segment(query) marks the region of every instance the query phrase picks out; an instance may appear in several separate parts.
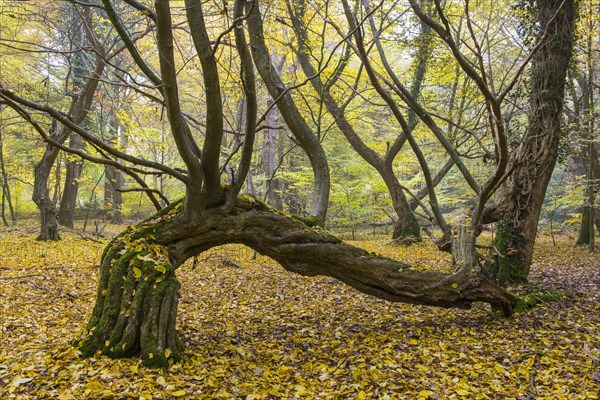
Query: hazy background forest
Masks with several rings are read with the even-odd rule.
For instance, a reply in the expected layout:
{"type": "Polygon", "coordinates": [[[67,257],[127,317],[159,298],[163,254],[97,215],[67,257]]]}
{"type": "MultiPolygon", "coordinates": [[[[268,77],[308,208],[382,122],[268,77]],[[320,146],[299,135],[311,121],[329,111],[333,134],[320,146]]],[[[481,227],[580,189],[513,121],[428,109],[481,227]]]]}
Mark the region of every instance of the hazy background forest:
{"type": "MultiPolygon", "coordinates": [[[[67,110],[73,95],[85,82],[93,61],[93,51],[85,38],[82,11],[68,2],[42,1],[2,1],[0,69],[1,83],[20,95],[67,110]]],[[[297,87],[291,92],[325,147],[332,167],[332,189],[326,227],[343,233],[361,231],[391,234],[395,217],[385,184],[376,172],[342,137],[319,96],[307,82],[294,50],[297,46],[290,24],[281,15],[287,15],[286,3],[268,2],[265,14],[273,62],[286,84],[297,87]]],[[[472,81],[460,73],[450,52],[436,37],[420,35],[419,21],[400,4],[383,3],[377,12],[387,16],[389,25],[382,39],[394,67],[410,85],[417,67],[426,69],[418,98],[442,125],[447,124],[448,136],[459,145],[470,167],[482,176],[490,171],[488,144],[480,142],[486,128],[483,102],[472,81]],[[419,60],[420,42],[425,41],[426,58],[419,60]]],[[[559,158],[541,212],[542,233],[578,234],[583,207],[589,203],[587,156],[589,139],[597,141],[598,111],[598,17],[593,2],[581,1],[575,54],[569,74],[559,158]]],[[[129,86],[141,76],[130,72],[134,65],[125,51],[111,59],[112,67],[102,76],[84,123],[87,128],[120,149],[175,168],[183,166],[175,152],[164,109],[149,95],[129,86]]],[[[60,221],[68,227],[73,221],[61,215],[73,212],[76,221],[88,220],[88,231],[94,221],[121,223],[122,219],[139,220],[150,215],[155,209],[142,191],[132,191],[138,183],[113,168],[82,161],[76,156],[60,152],[48,177],[49,196],[57,206],[60,221]],[[75,201],[66,201],[70,187],[74,187],[75,201]]],[[[256,149],[245,190],[279,209],[298,215],[307,214],[312,176],[305,154],[295,141],[275,107],[269,110],[257,134],[256,149]]],[[[14,225],[14,219],[35,219],[39,212],[32,198],[35,168],[47,146],[34,129],[5,106],[1,106],[2,182],[2,214],[5,225],[14,225]]],[[[483,45],[490,76],[504,79],[532,46],[531,27],[527,27],[527,2],[475,3],[472,16],[483,45]]],[[[366,144],[376,151],[384,154],[397,135],[396,121],[369,85],[358,61],[350,59],[332,93],[345,107],[345,115],[366,144]]],[[[318,19],[339,17],[336,6],[324,4],[304,17],[312,24],[307,49],[316,67],[329,76],[346,57],[339,44],[334,27],[317,23],[318,19]]],[[[238,157],[243,123],[243,97],[235,81],[223,88],[225,127],[221,159],[238,157]]],[[[466,204],[468,187],[456,167],[450,169],[439,184],[438,194],[443,213],[451,215],[466,204]]],[[[528,87],[526,74],[511,94],[506,106],[511,140],[518,142],[526,121],[528,87]]],[[[192,127],[202,135],[203,108],[199,98],[203,86],[193,68],[179,73],[192,127]]],[[[394,161],[394,171],[404,187],[415,193],[425,186],[419,165],[409,148],[403,148],[394,161]]],[[[443,170],[448,158],[423,123],[414,129],[433,173],[443,170]]],[[[143,175],[147,187],[159,190],[170,200],[182,197],[184,188],[166,175],[143,175]]],[[[108,22],[97,12],[88,21],[106,42],[107,51],[118,45],[107,34],[108,22]]],[[[230,42],[219,47],[219,65],[237,75],[230,42]]],[[[469,34],[460,14],[460,4],[448,3],[461,35],[469,34]]],[[[143,22],[136,33],[141,52],[153,39],[143,22]]],[[[263,88],[258,97],[259,113],[265,113],[273,102],[263,88]]],[[[192,62],[189,43],[182,42],[178,50],[181,63],[192,62]]],[[[72,148],[87,146],[74,134],[68,142],[72,148]]],[[[221,19],[215,16],[214,34],[223,28],[221,19]]],[[[173,2],[174,12],[182,12],[177,2],[173,2]]]]}

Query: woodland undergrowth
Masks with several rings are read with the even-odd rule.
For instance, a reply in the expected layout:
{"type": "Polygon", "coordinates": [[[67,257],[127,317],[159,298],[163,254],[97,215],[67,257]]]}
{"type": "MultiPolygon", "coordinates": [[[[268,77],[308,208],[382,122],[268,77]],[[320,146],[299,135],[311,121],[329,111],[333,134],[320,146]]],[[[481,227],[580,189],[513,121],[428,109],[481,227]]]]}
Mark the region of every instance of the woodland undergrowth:
{"type": "MultiPolygon", "coordinates": [[[[598,399],[600,387],[600,255],[573,246],[572,238],[560,237],[554,247],[550,239],[539,238],[529,286],[517,290],[520,295],[539,299],[535,308],[506,319],[492,313],[486,305],[477,305],[471,310],[457,310],[389,303],[362,294],[330,278],[309,278],[290,274],[270,260],[242,246],[231,245],[212,250],[188,262],[177,271],[182,284],[178,328],[185,346],[184,361],[163,371],[145,369],[138,358],[112,360],[100,356],[83,360],[68,343],[83,328],[94,303],[100,253],[105,245],[65,232],[60,243],[35,242],[35,229],[21,228],[0,234],[0,399],[124,399],[216,399],[387,399],[505,398],[510,399],[598,399]],[[548,302],[548,293],[570,293],[570,297],[548,302]]],[[[368,250],[414,263],[421,269],[451,269],[450,260],[436,252],[429,242],[409,247],[387,246],[388,238],[352,242],[368,250]]]]}

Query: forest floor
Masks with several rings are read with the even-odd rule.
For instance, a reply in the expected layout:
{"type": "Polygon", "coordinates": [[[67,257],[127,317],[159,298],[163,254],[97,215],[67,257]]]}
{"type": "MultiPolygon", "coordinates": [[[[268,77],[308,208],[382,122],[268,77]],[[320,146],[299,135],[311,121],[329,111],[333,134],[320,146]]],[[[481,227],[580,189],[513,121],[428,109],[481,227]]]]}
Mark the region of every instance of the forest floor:
{"type": "MultiPolygon", "coordinates": [[[[82,360],[68,343],[85,325],[94,302],[99,258],[104,245],[66,232],[61,243],[36,242],[34,227],[0,231],[0,399],[214,399],[448,399],[599,399],[600,392],[600,253],[590,254],[586,249],[573,247],[573,239],[559,236],[555,247],[549,238],[539,238],[528,292],[566,290],[577,295],[567,299],[543,304],[505,320],[482,303],[467,311],[390,303],[361,294],[331,278],[305,278],[288,273],[271,260],[260,255],[253,259],[253,252],[245,247],[229,245],[200,255],[195,266],[190,261],[177,272],[182,283],[178,328],[186,345],[185,360],[166,371],[144,369],[138,359],[111,360],[101,357],[82,360]]],[[[411,247],[386,246],[387,239],[353,242],[375,252],[415,263],[420,268],[444,269],[449,267],[449,258],[440,255],[427,243],[411,247]]]]}

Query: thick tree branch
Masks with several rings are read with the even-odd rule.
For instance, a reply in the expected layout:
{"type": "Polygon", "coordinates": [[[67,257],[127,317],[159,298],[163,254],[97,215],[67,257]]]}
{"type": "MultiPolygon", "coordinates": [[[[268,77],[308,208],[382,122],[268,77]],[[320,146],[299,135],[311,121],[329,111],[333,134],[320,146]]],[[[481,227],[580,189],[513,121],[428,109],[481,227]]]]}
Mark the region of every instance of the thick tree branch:
{"type": "Polygon", "coordinates": [[[249,171],[252,158],[256,128],[257,110],[257,97],[255,83],[255,78],[251,55],[250,55],[242,22],[245,18],[243,16],[244,5],[243,0],[235,0],[234,9],[234,19],[236,25],[234,31],[237,51],[240,58],[242,81],[245,96],[246,116],[246,122],[243,148],[237,173],[234,181],[229,189],[227,196],[227,207],[230,208],[234,204],[249,171]]]}
{"type": "Polygon", "coordinates": [[[483,301],[507,315],[511,313],[517,298],[490,282],[473,266],[464,266],[455,273],[449,274],[433,271],[414,271],[408,264],[372,254],[362,249],[351,246],[326,233],[312,230],[288,217],[273,212],[262,204],[239,200],[236,213],[223,214],[211,209],[200,226],[180,228],[188,232],[185,238],[177,239],[166,236],[163,243],[168,246],[175,267],[186,259],[212,247],[226,243],[242,243],[277,261],[287,270],[306,276],[324,275],[333,277],[364,293],[376,296],[390,301],[446,307],[468,308],[474,302],[483,301]]]}
{"type": "Polygon", "coordinates": [[[162,164],[155,162],[138,158],[118,150],[108,145],[72,121],[72,117],[59,111],[52,107],[44,105],[34,101],[28,100],[16,95],[12,92],[4,87],[0,87],[0,96],[13,101],[26,107],[45,113],[65,126],[80,135],[87,141],[97,146],[111,155],[134,164],[140,165],[161,171],[178,179],[185,183],[189,180],[186,175],[162,164]]]}
{"type": "Polygon", "coordinates": [[[201,164],[195,152],[188,126],[183,118],[180,103],[173,48],[174,46],[169,0],[158,0],[156,4],[157,26],[157,45],[159,53],[160,68],[163,79],[163,94],[167,108],[167,112],[172,134],[179,152],[188,170],[188,178],[186,195],[192,203],[202,204],[201,193],[203,177],[201,164]]]}
{"type": "Polygon", "coordinates": [[[204,189],[207,205],[212,205],[221,203],[223,199],[223,192],[221,187],[219,162],[223,133],[223,114],[220,81],[214,52],[210,42],[204,19],[201,0],[185,0],[187,18],[191,36],[193,41],[202,67],[206,101],[206,132],[202,152],[202,169],[204,174],[205,184],[204,189]]]}

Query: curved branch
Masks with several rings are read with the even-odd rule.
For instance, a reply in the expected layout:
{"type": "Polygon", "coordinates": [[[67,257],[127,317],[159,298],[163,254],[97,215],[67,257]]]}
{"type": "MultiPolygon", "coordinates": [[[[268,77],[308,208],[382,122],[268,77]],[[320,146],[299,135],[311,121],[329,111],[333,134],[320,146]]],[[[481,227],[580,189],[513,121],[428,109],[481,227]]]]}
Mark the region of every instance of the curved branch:
{"type": "Polygon", "coordinates": [[[349,245],[324,232],[310,229],[303,224],[273,211],[261,202],[239,199],[234,213],[226,213],[210,210],[200,225],[180,227],[179,235],[184,232],[184,237],[164,237],[158,240],[168,245],[171,260],[176,268],[186,259],[215,246],[227,243],[242,243],[275,260],[289,271],[307,276],[325,275],[339,280],[364,293],[395,302],[447,307],[469,308],[473,302],[484,301],[508,316],[513,310],[516,297],[486,279],[476,265],[465,265],[452,275],[434,271],[415,271],[406,263],[369,253],[365,250],[349,245]]]}
{"type": "Polygon", "coordinates": [[[149,18],[153,21],[156,22],[156,14],[153,10],[141,3],[135,0],[124,0],[124,2],[125,2],[136,9],[140,11],[149,18]]]}
{"type": "Polygon", "coordinates": [[[3,98],[8,99],[29,108],[44,112],[56,120],[81,136],[87,141],[97,146],[108,153],[116,157],[132,163],[155,169],[163,172],[176,178],[185,183],[190,179],[188,177],[172,168],[168,167],[156,162],[141,159],[127,154],[115,149],[108,145],[98,138],[94,136],[78,125],[71,121],[71,117],[49,106],[43,105],[33,101],[25,99],[16,95],[4,87],[0,87],[0,94],[3,98]]]}
{"type": "MultiPolygon", "coordinates": [[[[173,48],[174,44],[169,0],[160,0],[156,3],[157,25],[157,45],[159,53],[160,68],[163,79],[163,91],[171,132],[176,144],[178,151],[188,170],[189,177],[186,183],[187,185],[186,196],[195,207],[202,203],[201,192],[203,179],[202,166],[195,152],[190,131],[183,117],[180,104],[173,48]]],[[[198,213],[198,208],[192,208],[198,213]]],[[[192,210],[186,207],[187,212],[192,210]]]]}
{"type": "Polygon", "coordinates": [[[92,156],[76,148],[72,148],[63,144],[59,139],[53,139],[51,135],[48,135],[40,125],[33,119],[31,115],[16,103],[4,97],[6,103],[12,108],[36,130],[45,142],[55,148],[78,156],[84,160],[99,164],[110,165],[120,170],[133,178],[141,187],[139,190],[145,191],[158,212],[163,208],[152,193],[157,192],[162,199],[169,205],[168,199],[159,191],[149,188],[145,182],[133,169],[129,168],[114,160],[106,158],[101,158],[92,156]]]}
{"type": "MultiPolygon", "coordinates": [[[[439,207],[436,194],[433,187],[430,169],[421,150],[413,136],[410,128],[408,125],[397,104],[392,97],[381,85],[366,52],[362,36],[359,30],[355,30],[355,37],[357,54],[360,58],[368,75],[370,81],[373,86],[382,99],[386,102],[402,129],[410,146],[418,160],[420,166],[429,190],[430,203],[437,222],[445,235],[449,234],[450,230],[439,207]]],[[[347,0],[342,0],[343,5],[350,28],[354,28],[356,24],[348,4],[347,0]]]]}
{"type": "Polygon", "coordinates": [[[135,62],[145,75],[151,80],[153,84],[160,88],[162,82],[160,78],[150,67],[144,60],[140,54],[122,22],[113,7],[110,0],[102,0],[106,12],[109,19],[135,62]]]}
{"type": "Polygon", "coordinates": [[[251,49],[255,65],[265,85],[291,131],[308,157],[312,167],[314,175],[315,185],[311,215],[323,222],[326,216],[330,189],[330,178],[329,167],[324,149],[318,139],[299,112],[297,107],[289,92],[276,72],[272,65],[268,49],[265,43],[262,19],[259,8],[258,0],[253,0],[253,3],[246,3],[246,9],[250,8],[248,22],[251,49]]]}

